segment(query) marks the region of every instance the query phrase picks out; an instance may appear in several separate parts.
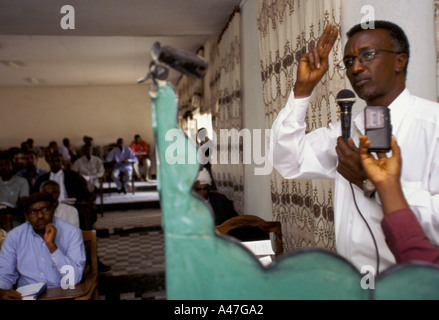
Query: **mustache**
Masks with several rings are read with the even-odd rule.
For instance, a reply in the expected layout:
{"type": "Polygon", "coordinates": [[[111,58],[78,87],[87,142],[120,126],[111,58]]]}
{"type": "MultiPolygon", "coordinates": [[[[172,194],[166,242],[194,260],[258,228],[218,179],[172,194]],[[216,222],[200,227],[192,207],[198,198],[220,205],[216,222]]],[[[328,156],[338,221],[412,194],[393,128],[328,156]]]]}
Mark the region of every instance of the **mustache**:
{"type": "Polygon", "coordinates": [[[43,217],[44,218],[40,218],[34,223],[38,224],[36,225],[44,223],[45,224],[51,223],[51,220],[47,220],[47,219],[43,217]]]}
{"type": "Polygon", "coordinates": [[[358,83],[362,81],[371,81],[372,79],[371,77],[367,76],[354,76],[351,81],[352,85],[356,85],[358,83]]]}

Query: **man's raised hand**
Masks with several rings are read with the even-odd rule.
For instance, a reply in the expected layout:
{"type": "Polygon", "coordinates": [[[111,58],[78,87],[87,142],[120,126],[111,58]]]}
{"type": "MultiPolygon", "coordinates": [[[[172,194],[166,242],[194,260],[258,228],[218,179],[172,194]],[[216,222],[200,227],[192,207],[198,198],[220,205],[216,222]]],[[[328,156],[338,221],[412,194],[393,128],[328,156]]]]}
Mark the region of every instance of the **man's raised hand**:
{"type": "Polygon", "coordinates": [[[318,42],[317,46],[302,57],[299,63],[297,74],[297,77],[294,89],[294,93],[296,98],[310,96],[314,88],[328,70],[329,66],[329,61],[328,57],[338,36],[338,28],[334,27],[330,24],[328,24],[318,42]]]}

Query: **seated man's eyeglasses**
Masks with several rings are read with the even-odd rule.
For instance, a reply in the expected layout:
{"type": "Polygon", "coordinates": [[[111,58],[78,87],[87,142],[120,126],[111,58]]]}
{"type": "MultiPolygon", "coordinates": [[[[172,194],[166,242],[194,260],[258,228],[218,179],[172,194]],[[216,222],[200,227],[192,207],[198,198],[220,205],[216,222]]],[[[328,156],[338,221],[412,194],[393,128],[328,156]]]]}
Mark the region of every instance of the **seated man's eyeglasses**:
{"type": "Polygon", "coordinates": [[[338,63],[337,67],[341,70],[346,70],[353,66],[356,57],[359,61],[361,63],[365,62],[370,61],[376,58],[378,52],[386,52],[394,54],[400,54],[401,52],[383,49],[373,49],[373,48],[361,52],[359,55],[355,56],[347,56],[343,58],[343,60],[338,63]]]}
{"type": "Polygon", "coordinates": [[[28,215],[31,216],[35,217],[36,215],[37,217],[40,212],[44,215],[47,215],[52,212],[52,207],[50,206],[46,206],[48,207],[43,207],[39,209],[33,209],[28,211],[28,215]]]}

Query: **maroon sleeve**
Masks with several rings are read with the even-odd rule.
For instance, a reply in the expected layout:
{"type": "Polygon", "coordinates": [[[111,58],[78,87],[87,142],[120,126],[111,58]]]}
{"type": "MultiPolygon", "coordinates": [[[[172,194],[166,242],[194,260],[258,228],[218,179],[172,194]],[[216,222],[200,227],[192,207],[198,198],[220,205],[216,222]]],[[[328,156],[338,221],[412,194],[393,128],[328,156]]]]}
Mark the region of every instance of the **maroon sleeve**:
{"type": "Polygon", "coordinates": [[[416,260],[433,263],[439,265],[439,249],[432,245],[422,228],[414,213],[409,209],[402,209],[397,211],[390,213],[384,217],[381,224],[387,243],[397,262],[398,263],[416,260]]]}

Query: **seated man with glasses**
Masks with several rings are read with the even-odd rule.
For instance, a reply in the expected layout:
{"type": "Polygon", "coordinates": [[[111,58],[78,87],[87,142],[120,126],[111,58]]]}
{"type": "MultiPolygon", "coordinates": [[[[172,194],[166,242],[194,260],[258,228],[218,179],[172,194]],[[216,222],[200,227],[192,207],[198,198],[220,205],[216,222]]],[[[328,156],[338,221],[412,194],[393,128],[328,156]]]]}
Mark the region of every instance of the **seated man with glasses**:
{"type": "Polygon", "coordinates": [[[61,287],[61,279],[68,274],[62,274],[63,267],[68,266],[69,279],[74,279],[75,284],[80,283],[84,268],[86,258],[82,233],[80,229],[61,219],[54,216],[54,198],[48,193],[33,193],[28,197],[22,198],[19,202],[19,207],[26,218],[26,222],[10,231],[3,243],[0,253],[0,300],[21,299],[21,295],[13,288],[35,283],[46,283],[48,288],[61,287]]]}
{"type": "Polygon", "coordinates": [[[233,202],[229,200],[226,196],[220,193],[211,190],[212,184],[212,179],[209,173],[205,167],[199,173],[193,187],[199,196],[205,201],[207,205],[211,207],[213,212],[215,216],[215,225],[220,225],[225,221],[229,219],[238,215],[234,209],[233,202]]]}
{"type": "MultiPolygon", "coordinates": [[[[301,57],[297,71],[296,82],[285,107],[281,110],[273,124],[270,145],[270,159],[274,167],[286,179],[311,179],[328,178],[335,179],[334,205],[335,235],[337,252],[355,265],[360,271],[363,266],[378,266],[379,272],[395,264],[395,259],[386,244],[380,224],[382,217],[382,210],[379,198],[373,189],[362,166],[358,144],[360,135],[364,134],[364,112],[352,116],[351,137],[346,144],[342,138],[340,122],[307,133],[305,119],[312,92],[328,70],[330,62],[329,54],[338,36],[338,29],[327,25],[316,47],[301,57]]],[[[374,29],[364,29],[360,23],[347,32],[348,40],[344,49],[344,58],[338,65],[339,69],[344,70],[356,94],[370,106],[387,106],[390,110],[393,135],[397,137],[401,147],[404,166],[401,181],[406,198],[426,233],[435,245],[439,244],[439,104],[411,95],[406,86],[407,69],[410,56],[409,43],[404,31],[393,23],[385,21],[373,21],[374,29]]]]}

